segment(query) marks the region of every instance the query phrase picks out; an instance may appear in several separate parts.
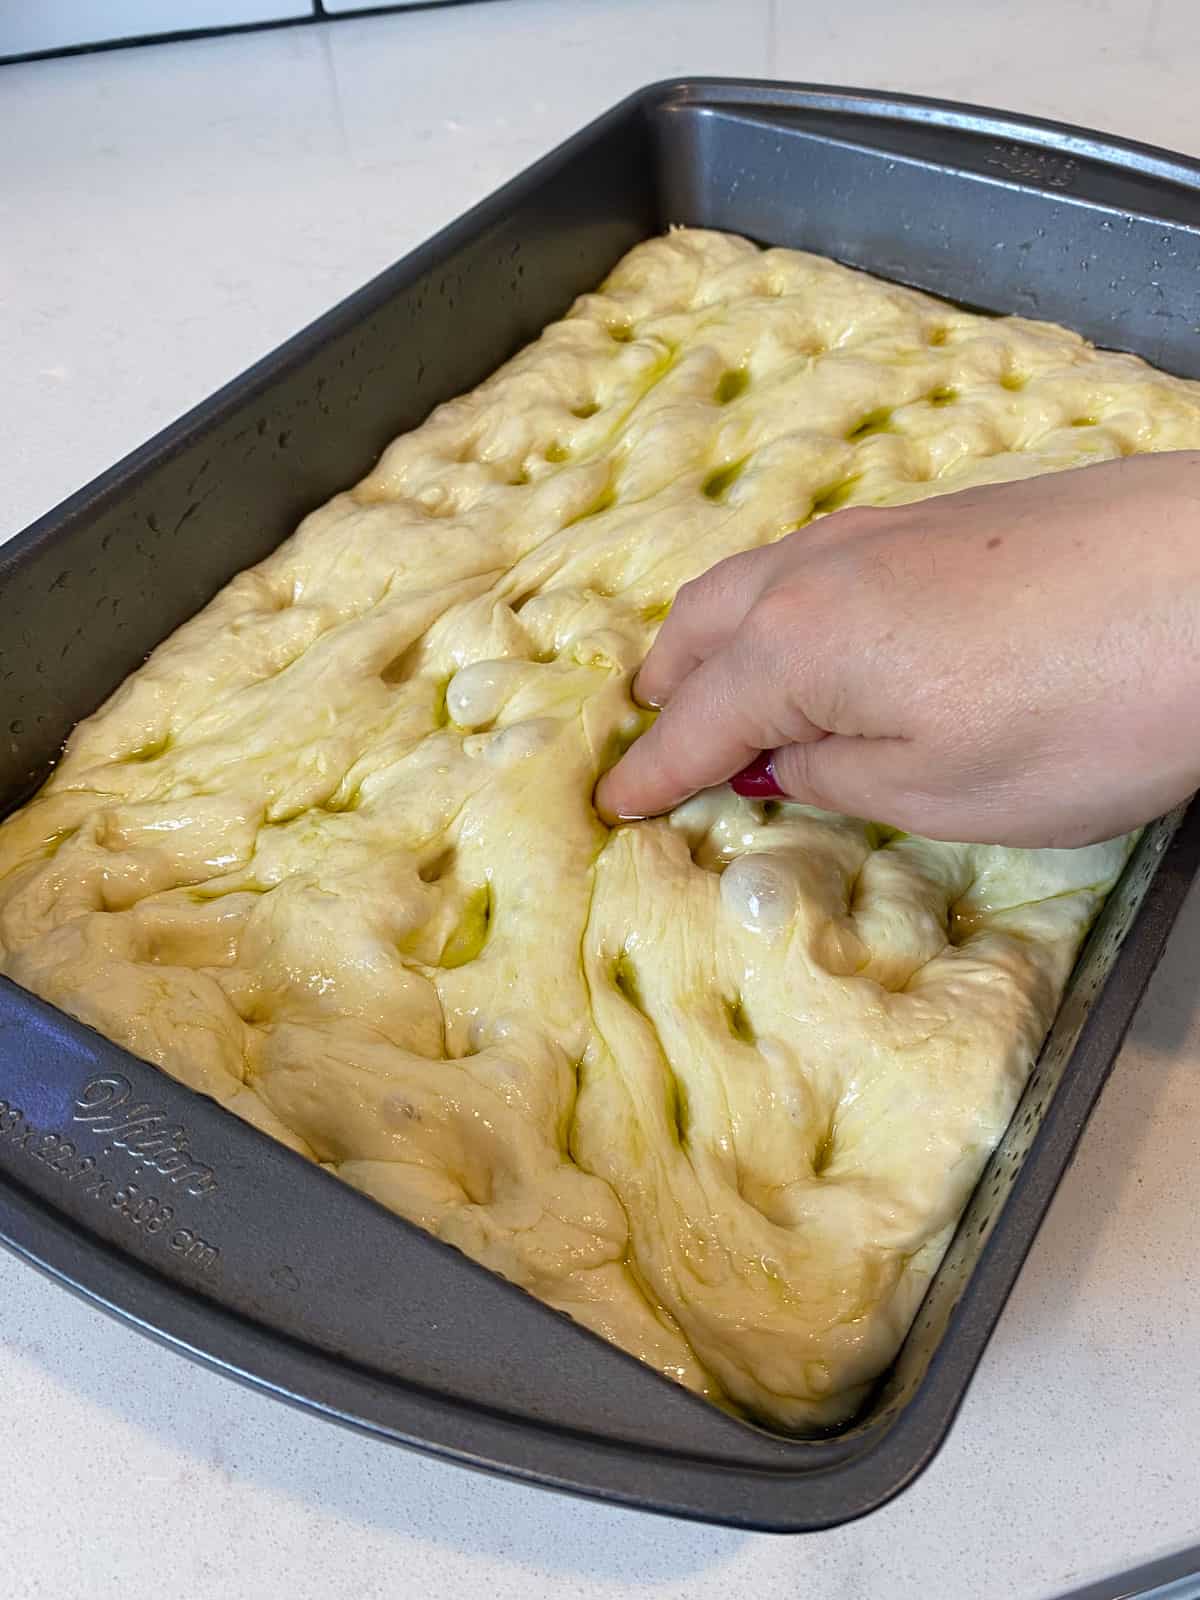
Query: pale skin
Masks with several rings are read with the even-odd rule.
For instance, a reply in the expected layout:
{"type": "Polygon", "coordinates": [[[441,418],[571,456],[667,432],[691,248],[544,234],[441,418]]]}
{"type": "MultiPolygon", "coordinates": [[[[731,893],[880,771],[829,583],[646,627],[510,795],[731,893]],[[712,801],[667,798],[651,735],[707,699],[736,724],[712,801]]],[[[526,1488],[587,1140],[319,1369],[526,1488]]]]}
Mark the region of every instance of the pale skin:
{"type": "Polygon", "coordinates": [[[635,696],[661,714],[597,788],[596,807],[609,820],[661,814],[699,790],[727,781],[767,750],[781,791],[798,801],[936,838],[1027,846],[1076,846],[1118,835],[1173,807],[1200,785],[1200,451],[1138,456],[1014,483],[975,489],[893,509],[856,509],[835,513],[777,542],[722,562],[681,590],[636,681],[635,696]]]}

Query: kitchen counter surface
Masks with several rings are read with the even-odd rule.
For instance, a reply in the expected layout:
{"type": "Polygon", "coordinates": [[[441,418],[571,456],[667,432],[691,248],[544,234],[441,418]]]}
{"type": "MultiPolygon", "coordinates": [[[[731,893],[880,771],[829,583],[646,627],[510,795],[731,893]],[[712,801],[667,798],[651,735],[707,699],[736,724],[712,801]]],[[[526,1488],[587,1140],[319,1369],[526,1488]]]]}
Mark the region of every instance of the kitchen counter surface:
{"type": "MultiPolygon", "coordinates": [[[[862,1524],[788,1541],[659,1520],[472,1475],[341,1431],[192,1365],[80,1303],[7,1255],[0,1256],[0,1536],[10,1600],[113,1600],[162,1588],[199,1597],[377,1600],[403,1595],[596,1600],[639,1594],[721,1600],[1047,1600],[1200,1544],[1200,1257],[1194,1218],[1200,1135],[1200,897],[1191,898],[1115,1072],[943,1453],[909,1492],[862,1524]]],[[[897,88],[1062,118],[1200,155],[1200,27],[1192,0],[999,0],[978,9],[948,0],[865,0],[847,9],[767,0],[495,0],[479,4],[0,67],[0,366],[4,379],[0,537],[22,526],[625,93],[646,81],[688,73],[737,74],[897,88]]]]}

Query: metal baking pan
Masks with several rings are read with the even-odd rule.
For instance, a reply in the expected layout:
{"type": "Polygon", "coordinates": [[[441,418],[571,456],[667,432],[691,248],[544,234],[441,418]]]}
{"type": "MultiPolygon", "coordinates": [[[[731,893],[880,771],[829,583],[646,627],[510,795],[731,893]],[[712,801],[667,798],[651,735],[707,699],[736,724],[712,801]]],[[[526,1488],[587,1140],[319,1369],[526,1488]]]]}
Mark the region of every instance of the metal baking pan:
{"type": "MultiPolygon", "coordinates": [[[[1178,373],[1200,378],[1200,164],[1079,130],[925,100],[856,91],[723,81],[678,81],[634,95],[0,550],[0,798],[13,805],[42,779],[69,729],[239,569],[265,556],[311,509],[364,473],[392,437],[479,380],[600,279],[632,244],[672,223],[705,224],[819,252],[981,308],[1051,317],[1178,373]]],[[[899,1357],[854,1425],[821,1440],[786,1439],[716,1410],[14,985],[0,984],[0,1236],[31,1263],[185,1353],[334,1419],[486,1470],[656,1511],[773,1531],[816,1530],[869,1512],[913,1480],[942,1442],[1115,1056],[1200,857],[1200,807],[1151,827],[1097,925],[1012,1125],[984,1174],[899,1357]]]]}

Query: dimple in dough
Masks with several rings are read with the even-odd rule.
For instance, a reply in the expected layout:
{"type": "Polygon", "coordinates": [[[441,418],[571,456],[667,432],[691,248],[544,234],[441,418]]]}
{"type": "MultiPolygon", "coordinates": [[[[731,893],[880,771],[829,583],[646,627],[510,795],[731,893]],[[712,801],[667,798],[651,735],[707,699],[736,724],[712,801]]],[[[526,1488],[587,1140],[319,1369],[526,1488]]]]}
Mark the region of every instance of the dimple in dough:
{"type": "Polygon", "coordinates": [[[473,393],[444,406],[169,639],[73,736],[43,792],[0,829],[0,944],[3,972],[685,1384],[775,1425],[803,1430],[844,1420],[895,1353],[981,1168],[1008,1121],[1086,930],[1129,853],[1127,839],[1070,853],[931,843],[800,806],[759,806],[722,789],[700,795],[667,818],[607,831],[590,806],[595,779],[644,725],[629,684],[679,586],[727,555],[769,542],[842,505],[893,503],[1144,451],[1200,446],[1200,389],[1042,323],[982,318],[814,257],[705,231],[679,230],[633,249],[606,282],[473,393]]]}

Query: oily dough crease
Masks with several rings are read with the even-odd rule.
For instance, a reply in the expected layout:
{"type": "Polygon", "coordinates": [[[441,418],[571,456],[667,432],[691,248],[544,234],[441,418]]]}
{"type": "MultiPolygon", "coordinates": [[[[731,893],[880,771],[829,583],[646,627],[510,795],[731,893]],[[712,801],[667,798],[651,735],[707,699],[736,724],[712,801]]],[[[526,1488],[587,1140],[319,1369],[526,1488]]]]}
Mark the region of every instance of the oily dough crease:
{"type": "Polygon", "coordinates": [[[779,1427],[809,1430],[846,1419],[896,1351],[982,1166],[1008,1121],[1087,929],[1128,855],[1128,839],[1068,853],[933,843],[852,819],[708,791],[659,820],[606,830],[591,808],[594,781],[645,724],[629,685],[679,586],[729,554],[767,543],[842,505],[882,505],[1145,451],[1200,446],[1200,389],[1044,323],[980,317],[812,256],[706,231],[678,230],[634,248],[604,283],[487,381],[393,443],[366,479],[316,512],[269,559],[236,578],[75,731],[42,793],[0,827],[0,964],[6,974],[681,1382],[779,1427]]]}

